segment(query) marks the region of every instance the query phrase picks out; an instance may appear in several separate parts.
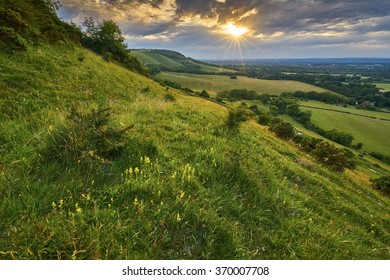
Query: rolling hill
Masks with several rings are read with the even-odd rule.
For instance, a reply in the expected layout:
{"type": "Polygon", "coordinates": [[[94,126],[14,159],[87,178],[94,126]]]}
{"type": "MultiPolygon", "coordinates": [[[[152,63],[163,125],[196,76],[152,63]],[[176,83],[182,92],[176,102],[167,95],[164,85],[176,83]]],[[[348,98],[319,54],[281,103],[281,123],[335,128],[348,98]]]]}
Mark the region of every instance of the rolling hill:
{"type": "Polygon", "coordinates": [[[169,50],[147,49],[145,50],[132,50],[132,54],[145,64],[145,66],[152,70],[152,71],[157,68],[166,71],[184,72],[195,73],[230,73],[234,72],[234,71],[209,64],[187,57],[180,53],[173,51],[169,50]]]}
{"type": "MultiPolygon", "coordinates": [[[[291,143],[278,138],[264,127],[251,120],[244,122],[235,131],[226,127],[227,108],[213,102],[161,86],[152,80],[106,60],[74,43],[61,41],[28,45],[27,49],[13,54],[0,50],[0,251],[0,259],[389,259],[390,199],[371,187],[367,174],[352,169],[340,173],[329,170],[291,143]]],[[[19,2],[33,9],[35,1],[19,2]]]]}

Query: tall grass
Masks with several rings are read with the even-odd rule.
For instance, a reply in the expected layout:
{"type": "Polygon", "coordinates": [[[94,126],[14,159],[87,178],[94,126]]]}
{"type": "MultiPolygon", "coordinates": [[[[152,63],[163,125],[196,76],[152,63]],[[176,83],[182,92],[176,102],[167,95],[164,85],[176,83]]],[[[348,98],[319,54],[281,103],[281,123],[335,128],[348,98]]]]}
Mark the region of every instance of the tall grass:
{"type": "Polygon", "coordinates": [[[74,46],[53,47],[45,45],[17,56],[0,55],[0,82],[4,89],[1,93],[0,152],[0,259],[389,259],[389,200],[371,187],[365,177],[355,172],[335,173],[316,164],[315,160],[251,121],[243,122],[234,133],[226,129],[225,120],[229,111],[215,103],[169,90],[173,100],[166,100],[167,90],[155,83],[74,46]],[[109,115],[98,109],[110,107],[109,115]],[[77,59],[79,55],[86,57],[82,62],[77,59]],[[79,109],[72,113],[73,106],[79,109]]]}

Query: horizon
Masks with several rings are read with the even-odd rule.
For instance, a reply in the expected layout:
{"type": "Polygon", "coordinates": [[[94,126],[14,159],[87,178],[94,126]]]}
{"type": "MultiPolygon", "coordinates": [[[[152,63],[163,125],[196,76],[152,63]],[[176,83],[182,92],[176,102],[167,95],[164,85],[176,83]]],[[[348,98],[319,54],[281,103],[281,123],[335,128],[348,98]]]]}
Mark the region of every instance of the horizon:
{"type": "Polygon", "coordinates": [[[80,25],[87,16],[99,21],[112,20],[119,25],[130,49],[165,49],[178,51],[186,56],[201,60],[215,59],[219,60],[232,59],[304,59],[308,57],[317,58],[389,58],[390,48],[390,0],[375,0],[371,1],[357,0],[352,2],[345,0],[298,0],[294,1],[276,0],[246,0],[240,1],[222,0],[72,0],[61,0],[61,6],[57,14],[65,21],[72,21],[80,25]]]}

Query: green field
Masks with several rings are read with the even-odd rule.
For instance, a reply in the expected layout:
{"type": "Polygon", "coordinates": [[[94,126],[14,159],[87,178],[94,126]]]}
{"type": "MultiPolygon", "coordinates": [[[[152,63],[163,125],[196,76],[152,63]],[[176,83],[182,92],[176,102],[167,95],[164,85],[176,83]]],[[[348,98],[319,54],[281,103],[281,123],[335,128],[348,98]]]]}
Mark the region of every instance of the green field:
{"type": "Polygon", "coordinates": [[[237,89],[241,89],[254,90],[260,94],[265,93],[276,95],[286,92],[303,91],[313,91],[322,92],[326,91],[325,89],[299,82],[295,81],[285,81],[267,80],[255,79],[246,77],[238,76],[237,79],[231,79],[230,77],[221,75],[203,75],[179,73],[163,72],[157,75],[158,78],[163,79],[170,80],[178,83],[185,87],[198,91],[205,90],[214,95],[218,92],[226,90],[237,89]]]}
{"type": "Polygon", "coordinates": [[[225,72],[236,72],[229,69],[220,68],[222,67],[208,65],[202,62],[198,61],[188,58],[181,54],[171,51],[164,50],[160,54],[159,50],[133,50],[131,53],[147,66],[150,65],[161,65],[165,67],[177,69],[183,67],[194,67],[193,70],[216,73],[225,72]]]}
{"type": "Polygon", "coordinates": [[[373,152],[372,151],[390,155],[389,138],[390,140],[390,114],[388,113],[363,110],[356,109],[352,107],[346,108],[314,101],[308,102],[301,102],[301,105],[327,109],[325,110],[311,108],[301,107],[302,110],[308,110],[312,111],[312,122],[316,125],[326,130],[336,129],[345,132],[349,133],[354,136],[354,143],[360,142],[363,143],[363,151],[373,152]],[[372,117],[378,118],[374,120],[372,117]],[[386,120],[381,120],[381,118],[386,120]]]}
{"type": "Polygon", "coordinates": [[[377,88],[379,88],[385,91],[390,91],[390,83],[378,83],[376,84],[377,88]]]}

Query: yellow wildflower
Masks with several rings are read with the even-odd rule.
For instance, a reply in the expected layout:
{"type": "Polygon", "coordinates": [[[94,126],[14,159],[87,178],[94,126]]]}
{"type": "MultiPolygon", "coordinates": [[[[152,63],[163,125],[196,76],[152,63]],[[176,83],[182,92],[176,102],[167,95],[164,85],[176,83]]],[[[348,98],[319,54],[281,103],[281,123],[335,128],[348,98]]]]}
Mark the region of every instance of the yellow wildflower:
{"type": "Polygon", "coordinates": [[[137,175],[138,174],[140,170],[139,169],[138,167],[135,167],[134,171],[137,175]]]}
{"type": "Polygon", "coordinates": [[[186,193],[180,190],[178,194],[177,199],[180,201],[184,198],[185,194],[186,193]]]}
{"type": "Polygon", "coordinates": [[[149,157],[145,156],[144,161],[147,165],[148,164],[151,162],[149,157]]]}
{"type": "Polygon", "coordinates": [[[79,206],[77,202],[75,205],[76,212],[78,213],[82,213],[82,210],[79,206]]]}
{"type": "Polygon", "coordinates": [[[177,213],[176,217],[176,221],[178,221],[178,222],[182,220],[182,219],[179,213],[177,213]]]}
{"type": "Polygon", "coordinates": [[[50,133],[54,130],[54,126],[53,125],[49,125],[48,130],[49,134],[50,133]]]}

